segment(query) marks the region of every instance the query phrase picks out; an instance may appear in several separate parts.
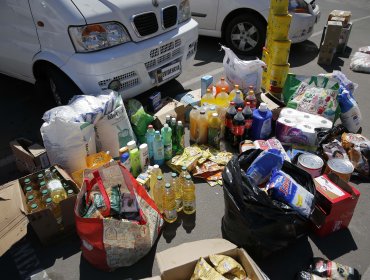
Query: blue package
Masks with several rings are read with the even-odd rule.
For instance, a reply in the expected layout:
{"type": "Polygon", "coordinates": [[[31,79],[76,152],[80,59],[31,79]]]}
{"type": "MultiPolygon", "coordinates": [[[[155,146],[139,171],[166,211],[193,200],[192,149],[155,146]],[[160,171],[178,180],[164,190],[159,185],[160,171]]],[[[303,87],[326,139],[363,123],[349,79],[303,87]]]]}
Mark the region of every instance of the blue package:
{"type": "Polygon", "coordinates": [[[305,217],[308,218],[311,212],[314,195],[308,191],[303,187],[296,182],[292,177],[280,170],[274,170],[267,186],[267,191],[271,194],[272,198],[284,202],[290,206],[300,214],[305,217]]]}
{"type": "Polygon", "coordinates": [[[284,161],[284,156],[279,149],[270,149],[264,151],[255,159],[247,170],[246,174],[250,181],[258,185],[262,184],[268,180],[271,174],[272,170],[277,169],[281,169],[284,161]]]}

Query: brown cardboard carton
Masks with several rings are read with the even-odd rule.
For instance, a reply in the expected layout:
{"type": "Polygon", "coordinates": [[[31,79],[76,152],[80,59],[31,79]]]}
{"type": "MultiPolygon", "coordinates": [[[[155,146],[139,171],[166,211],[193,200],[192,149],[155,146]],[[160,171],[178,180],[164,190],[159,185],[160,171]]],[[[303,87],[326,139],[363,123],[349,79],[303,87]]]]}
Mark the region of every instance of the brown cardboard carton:
{"type": "Polygon", "coordinates": [[[337,47],[342,30],[342,23],[338,21],[328,21],[325,34],[324,36],[323,45],[329,46],[334,48],[337,47]]]}
{"type": "MultiPolygon", "coordinates": [[[[27,224],[30,223],[38,237],[43,244],[51,243],[57,237],[73,230],[75,225],[74,214],[74,206],[76,199],[76,194],[60,202],[63,222],[63,232],[52,213],[49,209],[43,209],[34,213],[29,213],[26,202],[26,199],[22,189],[22,182],[27,178],[34,180],[39,172],[31,174],[0,186],[0,214],[0,256],[6,252],[10,247],[24,236],[27,232],[27,224]]],[[[58,174],[77,194],[78,190],[76,185],[65,171],[57,166],[55,166],[59,174],[58,174]]]]}
{"type": "Polygon", "coordinates": [[[334,10],[329,14],[328,21],[334,21],[338,18],[342,18],[344,20],[340,20],[345,24],[342,26],[346,26],[350,21],[351,17],[351,12],[349,11],[334,10]]]}
{"type": "Polygon", "coordinates": [[[156,254],[156,258],[161,274],[161,280],[181,280],[190,279],[194,271],[197,262],[200,257],[204,258],[208,261],[208,256],[212,254],[221,254],[229,256],[233,258],[242,265],[248,276],[253,280],[259,280],[266,279],[263,273],[244,249],[237,248],[237,246],[224,239],[208,239],[186,243],[180,245],[163,251],[156,254]]]}
{"type": "Polygon", "coordinates": [[[50,165],[45,148],[38,144],[36,144],[29,140],[24,138],[17,138],[9,143],[13,153],[15,157],[17,167],[20,172],[25,173],[32,173],[39,170],[44,169],[50,166],[50,165]]]}
{"type": "Polygon", "coordinates": [[[161,129],[165,123],[166,114],[167,115],[171,115],[171,116],[176,118],[177,121],[181,120],[184,124],[185,123],[186,105],[181,102],[180,102],[169,97],[168,97],[163,100],[163,107],[156,113],[155,114],[155,119],[153,122],[153,126],[157,129],[161,129]]]}
{"type": "Polygon", "coordinates": [[[331,65],[336,49],[335,47],[324,45],[322,45],[320,49],[318,60],[318,64],[327,65],[331,65]]]}
{"type": "Polygon", "coordinates": [[[336,49],[337,53],[344,53],[348,43],[350,34],[352,29],[352,23],[349,23],[347,27],[343,28],[341,33],[340,36],[337,48],[336,49]]]}

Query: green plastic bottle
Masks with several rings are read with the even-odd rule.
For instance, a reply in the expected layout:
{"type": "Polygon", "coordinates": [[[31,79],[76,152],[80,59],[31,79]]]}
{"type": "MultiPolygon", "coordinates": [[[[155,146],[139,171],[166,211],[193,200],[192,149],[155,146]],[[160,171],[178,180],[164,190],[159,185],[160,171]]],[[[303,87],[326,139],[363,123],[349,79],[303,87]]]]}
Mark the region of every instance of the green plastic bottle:
{"type": "Polygon", "coordinates": [[[129,149],[130,158],[131,170],[132,175],[136,178],[141,172],[140,154],[139,150],[136,145],[136,142],[134,141],[129,141],[127,144],[127,145],[129,149]]]}
{"type": "Polygon", "coordinates": [[[164,147],[164,159],[166,160],[170,160],[172,157],[172,129],[167,125],[169,124],[164,124],[164,127],[161,129],[162,139],[164,147]]]}

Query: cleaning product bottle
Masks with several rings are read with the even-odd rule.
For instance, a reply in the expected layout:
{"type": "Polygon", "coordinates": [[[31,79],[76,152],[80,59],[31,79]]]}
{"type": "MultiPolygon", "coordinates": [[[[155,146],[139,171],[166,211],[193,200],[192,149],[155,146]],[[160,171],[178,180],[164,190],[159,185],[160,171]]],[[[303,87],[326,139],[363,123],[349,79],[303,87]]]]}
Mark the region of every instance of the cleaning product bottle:
{"type": "Polygon", "coordinates": [[[163,144],[161,135],[159,131],[155,131],[155,135],[153,144],[154,160],[154,164],[158,164],[160,166],[164,164],[164,146],[163,144]]]}
{"type": "Polygon", "coordinates": [[[169,223],[174,223],[177,219],[177,213],[175,196],[175,192],[173,188],[170,183],[166,183],[165,186],[163,197],[163,204],[164,220],[169,223]]]}
{"type": "Polygon", "coordinates": [[[252,140],[256,140],[260,139],[264,140],[268,138],[269,137],[271,133],[271,129],[272,113],[267,107],[267,103],[261,103],[258,109],[257,109],[253,111],[252,132],[251,137],[252,135],[252,140]]]}
{"type": "Polygon", "coordinates": [[[217,95],[215,99],[215,105],[218,105],[216,106],[227,108],[229,104],[230,100],[228,93],[227,93],[225,88],[222,88],[222,89],[217,95]]]}
{"type": "Polygon", "coordinates": [[[228,93],[229,91],[229,85],[226,81],[224,77],[221,77],[219,81],[216,84],[216,96],[222,91],[224,91],[228,93]]]}
{"type": "Polygon", "coordinates": [[[153,198],[160,212],[163,213],[163,200],[164,188],[164,184],[163,177],[161,176],[157,176],[156,184],[155,185],[153,191],[153,198]]]}
{"type": "Polygon", "coordinates": [[[340,118],[343,125],[349,132],[353,133],[357,133],[361,127],[361,121],[362,119],[361,112],[357,103],[351,96],[349,91],[345,90],[342,90],[342,94],[338,95],[338,100],[341,111],[340,118]]]}
{"type": "Polygon", "coordinates": [[[125,168],[130,172],[131,172],[130,156],[129,152],[124,152],[120,157],[120,161],[125,168]]]}
{"type": "Polygon", "coordinates": [[[181,211],[183,207],[182,196],[182,185],[181,185],[176,173],[172,173],[171,176],[171,185],[174,189],[175,193],[176,208],[177,212],[179,212],[181,211]]]}
{"type": "Polygon", "coordinates": [[[167,125],[169,124],[164,124],[164,125],[161,131],[162,139],[164,147],[164,160],[170,160],[172,157],[172,129],[167,125]]]}
{"type": "Polygon", "coordinates": [[[155,131],[153,127],[153,125],[148,125],[148,127],[145,137],[146,135],[146,142],[148,145],[149,154],[149,158],[150,160],[153,159],[153,144],[155,131]]]}
{"type": "Polygon", "coordinates": [[[186,214],[193,214],[196,210],[196,201],[195,186],[192,180],[190,175],[187,175],[186,178],[186,182],[184,186],[183,187],[183,212],[186,214]]]}
{"type": "Polygon", "coordinates": [[[203,95],[201,99],[201,105],[203,105],[205,103],[209,104],[213,104],[215,103],[215,99],[211,90],[211,89],[208,88],[206,91],[206,94],[203,95]]]}
{"type": "Polygon", "coordinates": [[[136,142],[132,140],[127,143],[128,149],[129,149],[131,170],[132,175],[136,178],[141,172],[140,155],[139,149],[137,148],[136,143],[136,142]]]}
{"type": "Polygon", "coordinates": [[[147,171],[149,164],[148,147],[149,146],[145,143],[144,143],[139,146],[140,158],[140,163],[142,172],[143,172],[147,171]]]}
{"type": "Polygon", "coordinates": [[[229,93],[229,97],[231,101],[232,100],[234,99],[236,95],[236,91],[240,90],[239,85],[235,84],[234,87],[234,89],[229,93]]]}
{"type": "Polygon", "coordinates": [[[250,107],[252,110],[252,112],[255,108],[256,110],[257,104],[257,99],[255,95],[254,88],[253,86],[249,86],[249,90],[246,96],[245,100],[246,102],[250,102],[250,107]]]}

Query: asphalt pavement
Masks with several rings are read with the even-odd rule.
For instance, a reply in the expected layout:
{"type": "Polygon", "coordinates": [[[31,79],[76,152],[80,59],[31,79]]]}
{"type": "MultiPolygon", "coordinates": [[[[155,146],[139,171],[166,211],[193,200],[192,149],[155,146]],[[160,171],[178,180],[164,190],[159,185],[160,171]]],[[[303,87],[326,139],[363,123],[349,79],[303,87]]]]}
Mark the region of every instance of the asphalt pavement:
{"type": "MultiPolygon", "coordinates": [[[[41,247],[31,229],[26,237],[0,258],[1,279],[23,279],[37,272],[33,279],[40,279],[44,276],[53,279],[137,279],[160,274],[154,257],[156,252],[187,242],[210,238],[222,238],[221,221],[224,211],[223,191],[221,187],[212,187],[198,180],[196,185],[197,205],[197,213],[191,216],[182,215],[177,222],[166,227],[155,245],[149,254],[132,267],[119,269],[109,273],[100,271],[92,267],[81,257],[80,242],[77,236],[73,236],[48,247],[41,247]]],[[[316,26],[313,36],[307,41],[292,46],[290,58],[291,72],[298,74],[312,75],[340,70],[351,80],[359,85],[355,95],[361,109],[363,120],[362,124],[363,134],[370,139],[369,81],[370,75],[352,72],[349,68],[350,58],[359,47],[370,45],[370,2],[366,0],[323,0],[318,2],[322,13],[320,22],[316,26]],[[317,64],[318,46],[323,28],[330,11],[336,9],[352,11],[353,28],[346,53],[335,58],[331,66],[321,66],[317,64]]],[[[351,182],[361,193],[354,215],[348,229],[337,232],[325,238],[319,238],[312,236],[299,240],[296,244],[274,254],[270,257],[257,261],[263,271],[272,279],[293,279],[295,274],[306,267],[313,256],[321,256],[356,268],[363,275],[363,279],[370,279],[370,244],[369,240],[370,220],[369,212],[370,184],[363,182],[351,182]]],[[[41,116],[50,106],[50,101],[36,98],[36,93],[32,85],[4,76],[0,76],[2,99],[0,106],[0,114],[2,136],[0,140],[0,184],[20,176],[16,170],[8,143],[16,137],[26,137],[36,141],[41,141],[39,129],[42,123],[41,116]]],[[[175,96],[176,94],[200,87],[200,76],[211,73],[217,81],[223,73],[222,66],[223,52],[219,51],[219,39],[200,37],[198,48],[193,68],[187,70],[176,80],[160,88],[163,95],[175,96]]]]}

